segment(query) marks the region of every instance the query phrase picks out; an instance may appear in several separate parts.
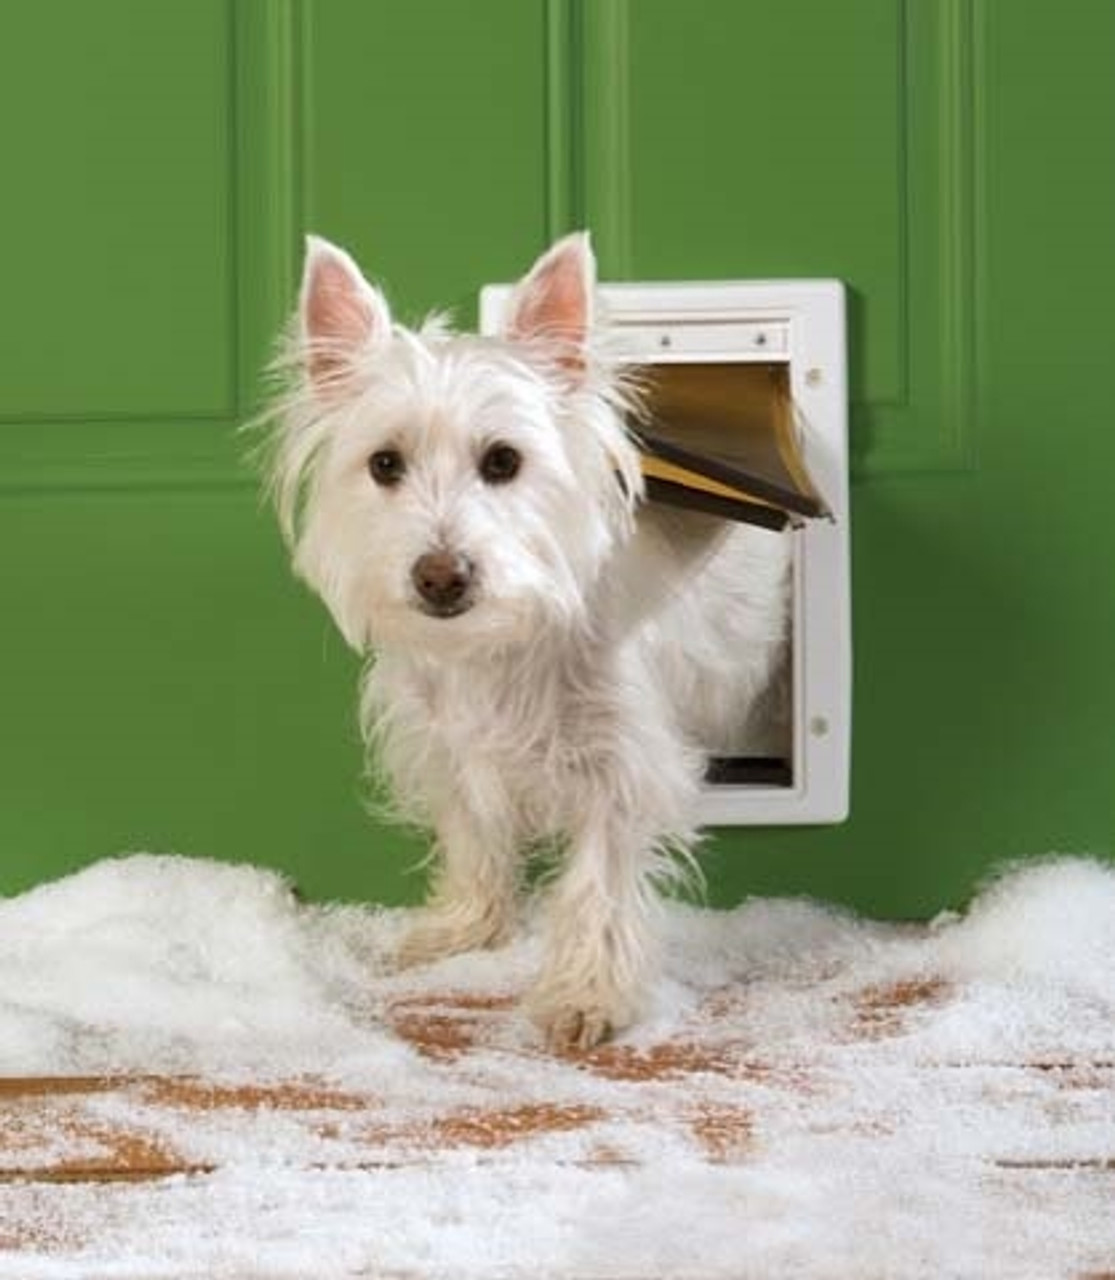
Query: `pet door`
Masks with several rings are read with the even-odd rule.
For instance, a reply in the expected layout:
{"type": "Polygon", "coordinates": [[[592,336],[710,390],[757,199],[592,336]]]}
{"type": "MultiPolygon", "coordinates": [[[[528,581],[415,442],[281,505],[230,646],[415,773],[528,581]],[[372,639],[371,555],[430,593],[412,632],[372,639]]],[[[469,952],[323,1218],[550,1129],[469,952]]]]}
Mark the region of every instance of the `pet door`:
{"type": "MultiPolygon", "coordinates": [[[[701,814],[704,823],[725,825],[837,822],[847,817],[850,725],[850,608],[849,603],[846,366],[843,287],[833,280],[602,285],[599,290],[619,352],[641,367],[646,412],[639,426],[648,496],[652,502],[780,531],[793,540],[792,638],[785,671],[760,714],[721,743],[712,743],[701,814]]],[[[481,331],[496,333],[511,289],[506,286],[487,286],[481,294],[481,331]]]]}

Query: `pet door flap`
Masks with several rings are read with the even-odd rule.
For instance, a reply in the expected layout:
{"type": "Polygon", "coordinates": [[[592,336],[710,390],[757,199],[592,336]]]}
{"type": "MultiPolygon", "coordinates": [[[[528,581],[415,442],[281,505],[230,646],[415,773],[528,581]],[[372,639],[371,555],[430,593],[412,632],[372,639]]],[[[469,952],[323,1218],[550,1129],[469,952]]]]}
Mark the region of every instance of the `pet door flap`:
{"type": "Polygon", "coordinates": [[[799,435],[799,424],[790,392],[789,369],[785,363],[692,363],[648,365],[643,371],[644,419],[633,428],[643,450],[642,467],[650,499],[775,529],[807,519],[831,514],[807,470],[799,435]]]}

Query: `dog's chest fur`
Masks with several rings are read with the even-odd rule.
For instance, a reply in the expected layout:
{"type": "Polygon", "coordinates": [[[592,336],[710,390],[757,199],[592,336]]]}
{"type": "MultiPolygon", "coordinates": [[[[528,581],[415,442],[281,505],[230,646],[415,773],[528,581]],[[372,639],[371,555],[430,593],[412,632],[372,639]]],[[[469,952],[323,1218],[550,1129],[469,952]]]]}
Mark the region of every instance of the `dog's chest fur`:
{"type": "Polygon", "coordinates": [[[529,839],[555,834],[569,827],[573,798],[583,794],[585,774],[597,770],[624,733],[625,703],[606,674],[620,659],[605,646],[567,637],[561,641],[460,663],[397,655],[383,656],[370,676],[366,697],[373,702],[381,758],[408,811],[427,821],[466,792],[472,809],[513,818],[518,838],[529,839]]]}

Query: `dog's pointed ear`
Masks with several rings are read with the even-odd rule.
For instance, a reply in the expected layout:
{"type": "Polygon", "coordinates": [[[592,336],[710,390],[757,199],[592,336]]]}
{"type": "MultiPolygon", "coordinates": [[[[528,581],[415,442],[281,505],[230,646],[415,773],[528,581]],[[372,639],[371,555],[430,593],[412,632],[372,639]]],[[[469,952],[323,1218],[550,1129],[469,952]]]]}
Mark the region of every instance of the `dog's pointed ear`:
{"type": "Polygon", "coordinates": [[[505,336],[516,341],[549,341],[562,348],[561,362],[570,368],[583,369],[585,347],[592,326],[596,265],[588,231],[566,235],[541,256],[513,292],[505,325],[505,336]]]}
{"type": "Polygon", "coordinates": [[[386,300],[380,292],[367,282],[354,260],[343,250],[322,238],[311,235],[306,237],[306,254],[300,294],[299,315],[305,364],[311,382],[320,388],[333,384],[349,369],[355,356],[390,336],[391,316],[386,300]]]}

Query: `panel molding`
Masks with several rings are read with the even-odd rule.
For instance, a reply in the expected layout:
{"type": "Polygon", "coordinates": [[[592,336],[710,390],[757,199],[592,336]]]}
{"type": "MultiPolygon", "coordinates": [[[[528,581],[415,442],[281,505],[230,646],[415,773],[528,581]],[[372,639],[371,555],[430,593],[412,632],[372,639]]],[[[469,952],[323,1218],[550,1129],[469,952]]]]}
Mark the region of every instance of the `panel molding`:
{"type": "Polygon", "coordinates": [[[229,4],[228,59],[232,82],[230,94],[229,281],[233,339],[229,401],[223,412],[198,414],[126,412],[73,415],[22,415],[0,422],[0,493],[89,490],[246,487],[256,482],[243,462],[244,445],[237,429],[260,403],[260,371],[290,304],[297,256],[297,200],[298,72],[296,57],[300,0],[270,0],[262,5],[229,4]]]}
{"type": "Polygon", "coordinates": [[[973,0],[942,0],[930,7],[903,2],[900,9],[901,157],[900,282],[903,331],[900,345],[902,394],[893,400],[865,400],[852,403],[853,475],[866,477],[883,474],[964,471],[972,468],[976,369],[975,325],[979,307],[975,158],[981,123],[975,109],[977,70],[973,0]],[[935,290],[919,291],[915,261],[919,255],[935,266],[935,290]],[[914,337],[914,328],[935,312],[933,329],[919,344],[914,337]],[[910,224],[921,215],[925,224],[914,231],[910,224]]]}
{"type": "Polygon", "coordinates": [[[942,424],[945,450],[962,469],[974,463],[974,408],[977,375],[976,324],[982,303],[980,268],[983,255],[978,253],[979,226],[976,217],[977,175],[976,155],[984,135],[981,100],[977,95],[977,54],[983,52],[973,0],[950,0],[942,6],[940,129],[943,154],[949,158],[943,178],[941,248],[944,312],[940,329],[942,368],[942,399],[950,418],[942,424]]]}
{"type": "Polygon", "coordinates": [[[544,67],[545,83],[546,235],[548,243],[579,227],[583,213],[583,194],[580,182],[577,141],[581,132],[581,51],[583,38],[579,8],[570,0],[545,0],[545,38],[544,67]]]}
{"type": "Polygon", "coordinates": [[[238,417],[258,410],[261,361],[266,358],[292,306],[302,251],[301,232],[304,86],[300,50],[304,8],[303,0],[270,0],[263,6],[237,5],[239,46],[245,50],[240,79],[242,109],[238,143],[240,173],[245,177],[236,190],[241,200],[237,230],[244,267],[239,279],[240,295],[238,417]]]}
{"type": "Polygon", "coordinates": [[[584,0],[546,0],[546,82],[547,236],[551,240],[572,229],[590,228],[602,276],[610,280],[623,280],[631,270],[631,192],[629,72],[630,61],[628,0],[588,3],[584,0]]]}
{"type": "Polygon", "coordinates": [[[585,221],[593,230],[604,277],[614,280],[628,280],[632,270],[632,216],[633,182],[630,142],[631,118],[630,89],[630,16],[628,0],[612,0],[608,3],[586,3],[582,2],[582,127],[579,138],[585,221]]]}
{"type": "MultiPolygon", "coordinates": [[[[976,208],[976,163],[983,122],[977,107],[981,53],[975,0],[940,0],[930,7],[897,0],[899,37],[896,52],[897,101],[900,114],[899,151],[895,158],[899,197],[899,312],[901,320],[897,395],[852,403],[853,474],[864,476],[907,472],[962,471],[973,466],[973,410],[977,372],[975,325],[980,306],[976,208]],[[934,316],[932,333],[919,332],[929,314],[934,316]],[[929,297],[924,283],[927,271],[934,277],[929,297]]],[[[634,177],[631,163],[630,30],[639,13],[627,0],[554,0],[568,10],[576,36],[571,45],[566,114],[574,155],[569,188],[582,196],[561,206],[594,231],[604,279],[629,280],[638,265],[633,260],[634,177]]]]}
{"type": "MultiPolygon", "coordinates": [[[[125,388],[116,384],[115,394],[90,393],[98,405],[92,412],[85,407],[61,407],[44,388],[40,403],[17,408],[0,408],[0,433],[20,428],[37,429],[67,422],[101,422],[222,421],[233,415],[236,390],[234,383],[236,348],[223,347],[219,377],[207,380],[203,369],[195,377],[183,368],[182,385],[172,397],[148,390],[146,397],[129,397],[125,388]],[[209,380],[209,393],[198,394],[198,386],[209,380]]],[[[233,233],[236,206],[237,154],[234,130],[237,96],[236,42],[233,37],[237,19],[235,0],[222,0],[212,8],[218,40],[204,45],[207,56],[213,56],[216,70],[215,94],[206,96],[206,108],[223,109],[229,126],[218,165],[212,172],[220,181],[220,200],[210,205],[216,209],[215,220],[225,224],[221,246],[228,256],[227,268],[216,282],[215,294],[224,306],[218,325],[224,320],[234,341],[236,326],[237,243],[233,233]]],[[[91,123],[81,122],[90,137],[114,138],[117,129],[109,129],[97,113],[98,106],[125,101],[137,91],[135,86],[110,87],[102,81],[86,102],[75,99],[67,105],[87,112],[91,123]]],[[[100,259],[107,264],[120,264],[111,279],[126,279],[137,271],[133,263],[118,261],[132,249],[132,237],[107,251],[100,246],[82,246],[81,258],[100,259]]],[[[32,72],[42,72],[40,64],[47,52],[35,41],[30,41],[27,52],[32,72]]],[[[69,42],[69,51],[92,68],[100,63],[85,46],[69,42]]],[[[91,155],[97,169],[111,169],[120,156],[109,149],[104,156],[91,155]]],[[[183,82],[182,65],[159,69],[180,90],[183,82]]],[[[73,164],[74,156],[54,155],[55,164],[62,173],[73,164]]],[[[129,111],[127,119],[143,131],[137,111],[129,111]]],[[[113,342],[115,353],[127,353],[127,342],[113,342]]],[[[92,197],[95,204],[102,204],[108,186],[92,197]]],[[[129,153],[129,170],[144,172],[129,153]]],[[[74,287],[69,281],[64,285],[54,284],[54,293],[74,287]]],[[[159,192],[156,176],[154,187],[149,176],[144,186],[159,192]]],[[[42,144],[33,131],[28,137],[33,146],[42,144]]],[[[142,234],[135,239],[150,253],[150,243],[144,244],[142,234]]],[[[118,6],[112,16],[118,22],[122,16],[118,6]]],[[[64,260],[65,250],[74,248],[69,242],[58,256],[64,260]]],[[[213,36],[214,29],[206,26],[206,37],[213,36]]],[[[188,72],[194,76],[199,72],[195,64],[188,72]]],[[[83,291],[82,300],[97,296],[83,291]]],[[[157,117],[161,113],[157,104],[151,114],[157,117]]],[[[155,61],[136,59],[150,67],[155,61]]],[[[125,224],[125,219],[114,219],[114,224],[125,224]]],[[[81,219],[82,210],[79,206],[75,215],[81,219]]],[[[173,129],[174,121],[162,120],[173,129]]],[[[63,393],[61,404],[69,398],[63,393]]]]}

